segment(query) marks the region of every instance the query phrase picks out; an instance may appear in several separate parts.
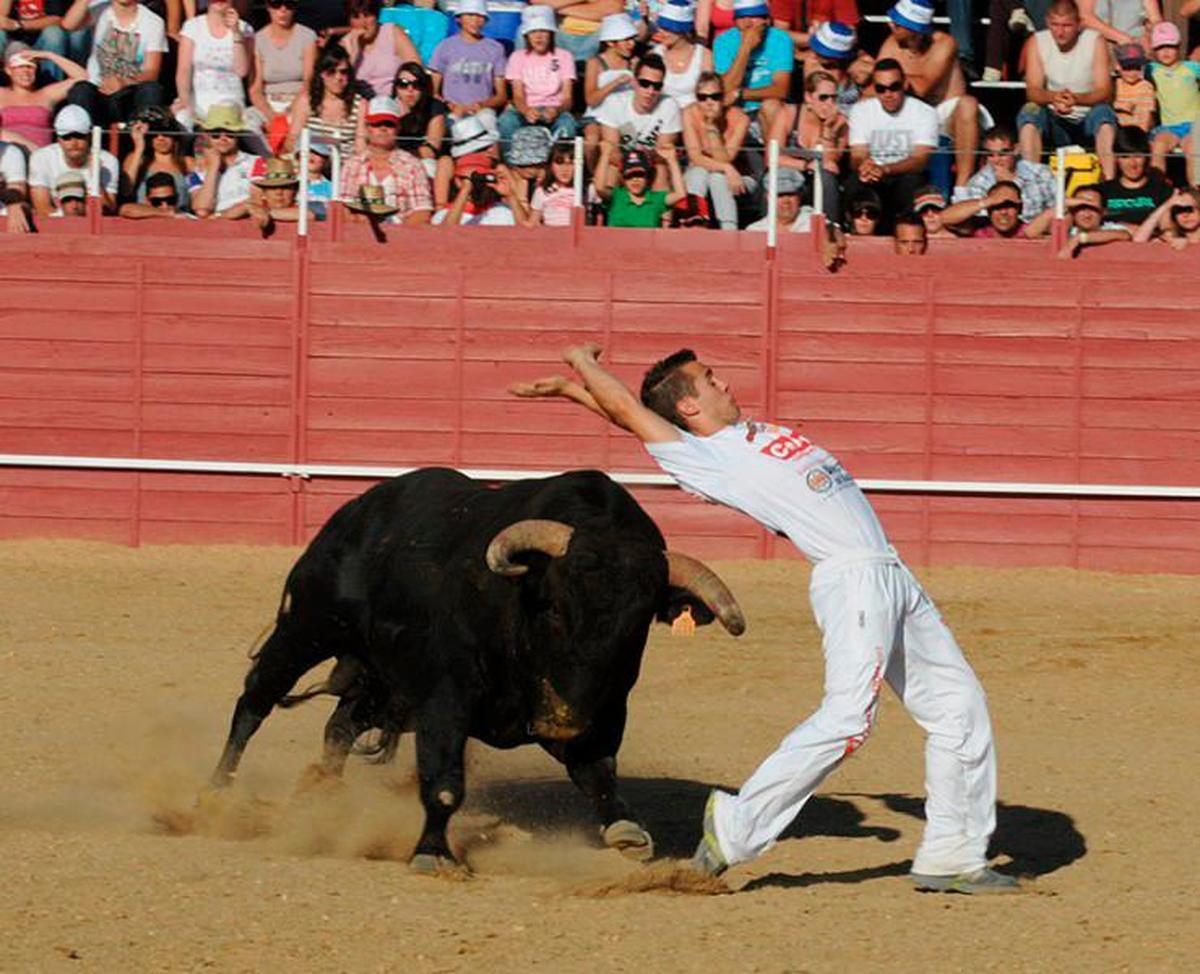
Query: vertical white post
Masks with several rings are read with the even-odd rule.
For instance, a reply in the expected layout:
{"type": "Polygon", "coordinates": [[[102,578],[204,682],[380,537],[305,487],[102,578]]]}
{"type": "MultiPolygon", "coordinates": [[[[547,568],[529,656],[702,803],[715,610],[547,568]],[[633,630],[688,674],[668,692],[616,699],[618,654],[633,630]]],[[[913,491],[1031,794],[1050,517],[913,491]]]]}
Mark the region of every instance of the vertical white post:
{"type": "Polygon", "coordinates": [[[577,135],[574,141],[574,178],[573,182],[575,206],[582,209],[585,205],[584,164],[584,138],[577,135]]]}
{"type": "Polygon", "coordinates": [[[100,190],[101,184],[101,159],[103,130],[98,126],[94,125],[91,132],[91,151],[88,175],[88,182],[87,191],[89,196],[98,198],[101,194],[100,190]]]}
{"type": "Polygon", "coordinates": [[[1066,177],[1066,147],[1059,147],[1056,152],[1057,167],[1055,185],[1055,215],[1057,219],[1063,219],[1065,215],[1066,177]]]}
{"type": "Polygon", "coordinates": [[[333,184],[332,191],[332,197],[333,201],[341,201],[341,161],[340,146],[335,143],[332,145],[331,160],[331,179],[333,184]]]}
{"type": "Polygon", "coordinates": [[[299,236],[307,236],[308,232],[309,210],[309,179],[308,179],[311,139],[309,130],[307,126],[301,131],[299,153],[299,215],[297,232],[299,236]]]}
{"type": "Polygon", "coordinates": [[[824,214],[824,189],[823,185],[824,157],[825,147],[819,143],[816,148],[816,158],[813,171],[813,206],[814,214],[824,214]]]}
{"type": "Polygon", "coordinates": [[[768,146],[767,216],[768,225],[767,230],[767,247],[772,248],[776,247],[777,231],[777,190],[778,182],[779,144],[777,140],[772,139],[768,146]]]}

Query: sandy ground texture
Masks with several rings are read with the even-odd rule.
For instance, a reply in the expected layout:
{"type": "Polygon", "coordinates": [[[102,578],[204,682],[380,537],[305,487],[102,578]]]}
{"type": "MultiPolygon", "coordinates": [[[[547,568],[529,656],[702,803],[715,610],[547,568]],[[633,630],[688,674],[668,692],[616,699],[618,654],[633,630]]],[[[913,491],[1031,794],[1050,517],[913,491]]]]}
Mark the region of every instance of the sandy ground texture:
{"type": "Polygon", "coordinates": [[[467,882],[411,875],[405,864],[420,823],[408,742],[391,768],[353,760],[343,787],[296,788],[317,752],[328,700],[273,715],[251,743],[236,789],[215,808],[195,801],[219,750],[251,646],[272,615],[295,550],[194,547],[131,549],[79,543],[0,543],[0,854],[0,971],[458,971],[1140,971],[1192,970],[1200,944],[1197,898],[1197,687],[1200,578],[946,568],[923,574],[988,690],[1002,760],[997,859],[1029,878],[1025,894],[991,899],[916,894],[904,877],[921,828],[922,739],[894,697],[886,698],[871,742],[831,778],[772,852],[729,872],[715,891],[681,883],[669,859],[691,853],[708,787],[736,785],[820,699],[820,653],[805,593],[807,568],[795,563],[732,563],[718,566],[743,603],[751,628],[740,641],[710,627],[685,640],[661,628],[652,636],[621,756],[625,791],[657,838],[662,861],[644,867],[601,848],[586,805],[551,759],[534,747],[503,753],[471,744],[467,802],[451,838],[475,872],[467,882]]]}

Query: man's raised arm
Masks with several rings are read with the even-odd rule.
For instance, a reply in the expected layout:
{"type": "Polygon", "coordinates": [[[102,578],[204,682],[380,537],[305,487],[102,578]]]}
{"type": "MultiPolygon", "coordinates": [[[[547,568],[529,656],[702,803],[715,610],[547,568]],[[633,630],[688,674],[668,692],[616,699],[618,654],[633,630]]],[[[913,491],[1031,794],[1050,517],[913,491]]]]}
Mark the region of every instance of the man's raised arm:
{"type": "Polygon", "coordinates": [[[593,343],[567,347],[562,357],[581,377],[583,385],[555,376],[528,383],[514,383],[509,389],[514,395],[525,397],[560,397],[572,399],[635,435],[644,442],[666,442],[680,439],[680,429],[644,406],[622,382],[598,364],[601,347],[593,343]]]}

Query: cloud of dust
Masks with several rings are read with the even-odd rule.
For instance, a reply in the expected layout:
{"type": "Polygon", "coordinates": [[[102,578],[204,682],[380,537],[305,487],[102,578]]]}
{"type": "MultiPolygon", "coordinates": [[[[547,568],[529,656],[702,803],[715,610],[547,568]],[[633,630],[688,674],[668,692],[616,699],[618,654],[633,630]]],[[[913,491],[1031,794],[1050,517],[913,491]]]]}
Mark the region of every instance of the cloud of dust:
{"type": "MultiPolygon", "coordinates": [[[[344,778],[330,777],[314,764],[297,773],[289,757],[307,741],[319,742],[319,731],[311,737],[301,728],[287,733],[300,742],[275,760],[247,760],[236,782],[228,789],[210,790],[206,784],[226,730],[225,715],[182,706],[167,714],[130,725],[113,739],[79,741],[70,785],[24,802],[5,803],[4,826],[48,830],[142,833],[241,841],[277,853],[305,857],[364,858],[407,863],[424,824],[409,739],[392,767],[380,768],[352,758],[344,778]]],[[[597,832],[575,820],[563,826],[521,828],[496,813],[483,795],[505,785],[487,774],[488,754],[468,761],[468,801],[451,821],[448,839],[457,856],[475,872],[486,875],[548,878],[574,884],[584,877],[606,888],[637,891],[637,874],[646,869],[601,846],[597,832]],[[472,806],[471,787],[478,786],[481,801],[472,806]]],[[[249,750],[277,749],[278,737],[263,742],[261,731],[249,750]]]]}

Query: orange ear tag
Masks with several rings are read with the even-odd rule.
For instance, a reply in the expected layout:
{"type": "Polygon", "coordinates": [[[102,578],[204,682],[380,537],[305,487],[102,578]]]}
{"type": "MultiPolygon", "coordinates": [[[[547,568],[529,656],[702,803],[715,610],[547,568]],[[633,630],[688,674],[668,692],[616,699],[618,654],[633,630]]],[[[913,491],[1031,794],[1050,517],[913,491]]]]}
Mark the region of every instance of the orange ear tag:
{"type": "Polygon", "coordinates": [[[671,630],[673,637],[690,637],[694,636],[696,628],[696,624],[692,614],[691,607],[685,605],[680,614],[672,623],[671,630]]]}

